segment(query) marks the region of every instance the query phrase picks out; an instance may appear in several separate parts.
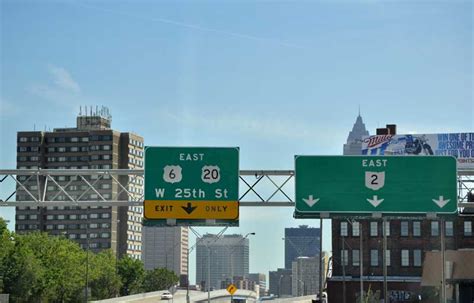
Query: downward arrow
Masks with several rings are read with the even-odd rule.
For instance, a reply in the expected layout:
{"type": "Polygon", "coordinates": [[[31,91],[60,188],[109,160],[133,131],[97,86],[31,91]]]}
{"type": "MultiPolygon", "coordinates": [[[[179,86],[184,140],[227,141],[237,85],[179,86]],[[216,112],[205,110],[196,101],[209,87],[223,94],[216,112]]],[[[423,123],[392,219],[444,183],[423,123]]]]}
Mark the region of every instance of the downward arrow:
{"type": "Polygon", "coordinates": [[[303,198],[303,201],[310,207],[311,207],[315,204],[320,200],[319,198],[313,199],[313,195],[309,195],[308,199],[303,198]]]}
{"type": "Polygon", "coordinates": [[[189,214],[191,214],[197,207],[198,206],[192,207],[192,206],[190,202],[188,202],[187,205],[187,207],[182,206],[183,210],[184,210],[189,214]]]}
{"type": "Polygon", "coordinates": [[[438,200],[434,199],[432,199],[433,202],[437,204],[440,208],[443,208],[450,200],[451,199],[444,200],[444,196],[439,196],[438,200]]]}
{"type": "Polygon", "coordinates": [[[374,195],[372,199],[367,199],[367,201],[373,205],[375,207],[376,207],[381,204],[384,200],[385,199],[378,199],[378,196],[376,195],[374,195]]]}

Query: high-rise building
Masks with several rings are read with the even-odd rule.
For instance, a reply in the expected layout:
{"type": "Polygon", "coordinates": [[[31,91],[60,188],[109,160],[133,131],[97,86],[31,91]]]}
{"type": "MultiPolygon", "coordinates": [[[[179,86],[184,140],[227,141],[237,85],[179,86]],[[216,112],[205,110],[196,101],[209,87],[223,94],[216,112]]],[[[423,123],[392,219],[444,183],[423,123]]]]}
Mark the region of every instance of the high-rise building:
{"type": "MultiPolygon", "coordinates": [[[[111,129],[111,118],[107,109],[103,108],[87,114],[78,114],[75,128],[58,128],[51,131],[21,131],[17,133],[17,169],[143,169],[143,138],[133,133],[122,133],[111,129]]],[[[112,249],[119,257],[126,254],[141,260],[141,237],[142,207],[132,206],[111,207],[107,206],[96,206],[82,207],[72,203],[70,206],[24,207],[20,206],[16,208],[16,232],[44,231],[54,235],[62,235],[79,243],[82,247],[96,252],[105,249],[112,249]]],[[[42,176],[32,179],[23,175],[16,177],[27,187],[17,186],[16,201],[32,201],[45,191],[45,200],[54,201],[80,201],[125,200],[143,195],[143,177],[132,178],[125,175],[115,179],[112,175],[96,173],[85,178],[73,174],[55,175],[50,179],[42,176]],[[122,189],[128,185],[129,194],[122,189]],[[65,192],[57,186],[66,187],[65,192]],[[94,190],[88,185],[94,183],[94,190]]]]}
{"type": "Polygon", "coordinates": [[[359,112],[359,114],[354,124],[352,129],[349,133],[346,144],[344,144],[343,149],[343,155],[360,155],[362,147],[362,137],[369,136],[369,132],[366,129],[365,125],[359,112]]]}
{"type": "Polygon", "coordinates": [[[297,228],[285,228],[285,269],[292,269],[292,262],[299,257],[310,257],[319,256],[320,248],[320,228],[309,227],[306,225],[302,225],[297,228]]]}
{"type": "Polygon", "coordinates": [[[229,235],[225,235],[221,237],[211,234],[207,234],[197,240],[196,259],[196,283],[203,285],[206,289],[209,284],[211,288],[220,288],[221,282],[229,279],[234,280],[234,277],[246,277],[249,273],[249,239],[237,234],[229,235]],[[210,284],[205,283],[208,281],[208,272],[210,273],[210,284]],[[211,270],[208,271],[208,265],[211,270]]]}
{"type": "Polygon", "coordinates": [[[315,294],[319,292],[319,285],[320,281],[319,278],[320,272],[319,268],[320,266],[320,262],[319,257],[299,257],[294,261],[292,263],[292,296],[296,297],[309,295],[310,294],[315,294]]]}
{"type": "MultiPolygon", "coordinates": [[[[412,302],[417,300],[422,291],[421,286],[421,278],[424,259],[427,252],[441,249],[440,242],[441,228],[445,229],[445,237],[446,249],[459,249],[474,248],[474,241],[472,229],[474,221],[471,217],[454,217],[446,218],[443,227],[439,218],[424,219],[419,217],[386,221],[387,249],[385,259],[387,266],[387,285],[390,302],[412,302]]],[[[383,223],[381,219],[372,218],[358,220],[332,219],[332,277],[328,279],[328,296],[332,302],[355,302],[360,293],[361,273],[362,266],[362,282],[365,293],[371,287],[372,292],[379,292],[383,297],[383,223]],[[342,287],[345,282],[346,288],[342,287]]],[[[344,148],[344,155],[361,155],[362,139],[365,130],[355,125],[362,125],[362,119],[359,115],[352,131],[346,145],[359,146],[359,151],[344,148]]],[[[377,134],[396,134],[396,125],[387,125],[387,129],[377,129],[377,134]]]]}
{"type": "Polygon", "coordinates": [[[166,268],[172,271],[179,276],[188,274],[187,250],[188,250],[188,227],[165,227],[143,226],[143,258],[145,269],[150,270],[156,268],[166,268]]]}

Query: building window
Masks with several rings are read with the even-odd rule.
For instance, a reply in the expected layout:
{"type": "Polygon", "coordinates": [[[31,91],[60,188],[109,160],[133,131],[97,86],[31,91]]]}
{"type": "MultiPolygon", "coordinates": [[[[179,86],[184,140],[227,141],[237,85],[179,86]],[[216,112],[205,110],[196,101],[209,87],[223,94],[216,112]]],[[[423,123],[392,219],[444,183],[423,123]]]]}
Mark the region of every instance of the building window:
{"type": "Polygon", "coordinates": [[[61,230],[65,229],[65,225],[63,224],[59,224],[58,226],[57,224],[57,229],[61,230]]]}
{"type": "Polygon", "coordinates": [[[446,221],[445,224],[445,235],[448,236],[453,236],[454,234],[454,230],[453,221],[446,221]]]}
{"type": "Polygon", "coordinates": [[[385,224],[385,232],[386,236],[390,236],[390,221],[386,221],[385,224]]]}
{"type": "Polygon", "coordinates": [[[101,233],[101,238],[109,238],[110,237],[110,233],[104,232],[106,233],[101,233]]]}
{"type": "Polygon", "coordinates": [[[374,236],[374,237],[378,236],[378,222],[370,222],[370,236],[374,236]]]}
{"type": "Polygon", "coordinates": [[[472,236],[472,222],[470,221],[465,221],[464,224],[464,235],[467,236],[472,236]]]}
{"type": "Polygon", "coordinates": [[[98,224],[96,223],[91,223],[90,225],[89,223],[89,228],[94,229],[98,228],[98,224]]]}
{"type": "Polygon", "coordinates": [[[27,142],[28,140],[28,138],[26,137],[20,137],[19,140],[19,142],[27,142]]]}
{"type": "Polygon", "coordinates": [[[420,267],[421,267],[422,262],[421,251],[420,249],[415,249],[413,252],[413,266],[420,267]]]}
{"type": "Polygon", "coordinates": [[[437,221],[431,221],[431,236],[439,236],[439,222],[437,221]]]}
{"type": "Polygon", "coordinates": [[[64,220],[65,219],[65,215],[58,215],[57,218],[59,220],[64,220]]]}
{"type": "Polygon", "coordinates": [[[360,235],[360,223],[358,222],[353,222],[352,227],[352,236],[356,237],[360,235]]]}
{"type": "Polygon", "coordinates": [[[98,218],[98,214],[94,213],[92,213],[91,215],[90,213],[90,218],[93,219],[97,219],[98,218]]]}
{"type": "Polygon", "coordinates": [[[409,232],[408,229],[408,221],[401,221],[401,236],[408,236],[409,232]]]}
{"type": "Polygon", "coordinates": [[[341,263],[343,266],[347,266],[348,264],[348,250],[341,250],[341,263]]]}
{"type": "Polygon", "coordinates": [[[386,250],[385,258],[386,264],[386,266],[391,266],[391,252],[390,250],[386,250]]]}
{"type": "Polygon", "coordinates": [[[110,150],[111,150],[111,147],[113,146],[109,145],[103,145],[102,148],[102,150],[107,150],[105,151],[110,150]]]}
{"type": "Polygon", "coordinates": [[[88,142],[89,140],[89,138],[87,137],[81,137],[81,142],[88,142]]]}
{"type": "Polygon", "coordinates": [[[360,264],[360,251],[358,250],[352,250],[352,265],[355,266],[359,266],[360,264]]]}
{"type": "Polygon", "coordinates": [[[414,221],[413,224],[413,236],[417,237],[421,236],[421,222],[417,221],[414,221]]]}
{"type": "Polygon", "coordinates": [[[348,234],[348,223],[346,222],[341,222],[340,227],[341,228],[340,233],[341,236],[347,236],[348,234]]]}
{"type": "Polygon", "coordinates": [[[69,239],[76,239],[77,238],[77,234],[70,234],[68,235],[69,239]]]}
{"type": "Polygon", "coordinates": [[[370,261],[370,265],[374,267],[378,266],[379,265],[378,256],[378,250],[370,250],[370,257],[371,255],[370,261]]]}
{"type": "Polygon", "coordinates": [[[402,249],[401,252],[401,266],[409,266],[409,250],[402,249]]]}
{"type": "Polygon", "coordinates": [[[103,213],[101,217],[104,218],[110,218],[110,214],[108,213],[103,213]]]}

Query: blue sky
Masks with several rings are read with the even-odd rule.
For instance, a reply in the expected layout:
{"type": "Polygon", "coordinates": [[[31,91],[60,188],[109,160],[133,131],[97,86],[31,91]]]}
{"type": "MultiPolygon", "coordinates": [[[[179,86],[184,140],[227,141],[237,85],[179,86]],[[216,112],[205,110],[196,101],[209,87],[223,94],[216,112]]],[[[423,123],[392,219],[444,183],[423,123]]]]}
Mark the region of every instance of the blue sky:
{"type": "MultiPolygon", "coordinates": [[[[397,123],[399,133],[473,132],[474,128],[473,71],[473,7],[472,1],[258,1],[113,1],[1,1],[1,39],[0,168],[15,168],[16,131],[73,126],[80,105],[106,105],[112,110],[113,128],[123,131],[133,131],[143,136],[147,145],[182,146],[239,146],[241,169],[292,169],[294,154],[338,155],[356,118],[359,106],[370,133],[387,123],[397,123]]],[[[292,217],[292,209],[273,209],[242,209],[240,228],[229,232],[258,232],[251,240],[251,271],[264,273],[283,266],[283,228],[300,224],[318,225],[315,220],[295,221],[292,217]]],[[[1,208],[0,214],[12,219],[13,211],[1,208]]],[[[326,233],[324,247],[330,251],[330,235],[326,233]]],[[[200,229],[201,233],[214,230],[200,229]]]]}

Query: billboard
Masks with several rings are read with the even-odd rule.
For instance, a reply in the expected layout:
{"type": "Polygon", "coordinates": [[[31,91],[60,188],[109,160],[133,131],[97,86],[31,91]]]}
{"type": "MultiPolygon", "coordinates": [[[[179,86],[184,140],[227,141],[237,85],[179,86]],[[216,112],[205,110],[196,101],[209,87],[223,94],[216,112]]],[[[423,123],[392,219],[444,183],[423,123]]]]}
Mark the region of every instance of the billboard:
{"type": "Polygon", "coordinates": [[[425,155],[454,156],[457,160],[458,168],[474,168],[474,133],[456,133],[434,134],[421,134],[399,135],[379,135],[367,136],[362,139],[362,155],[425,155]]]}

